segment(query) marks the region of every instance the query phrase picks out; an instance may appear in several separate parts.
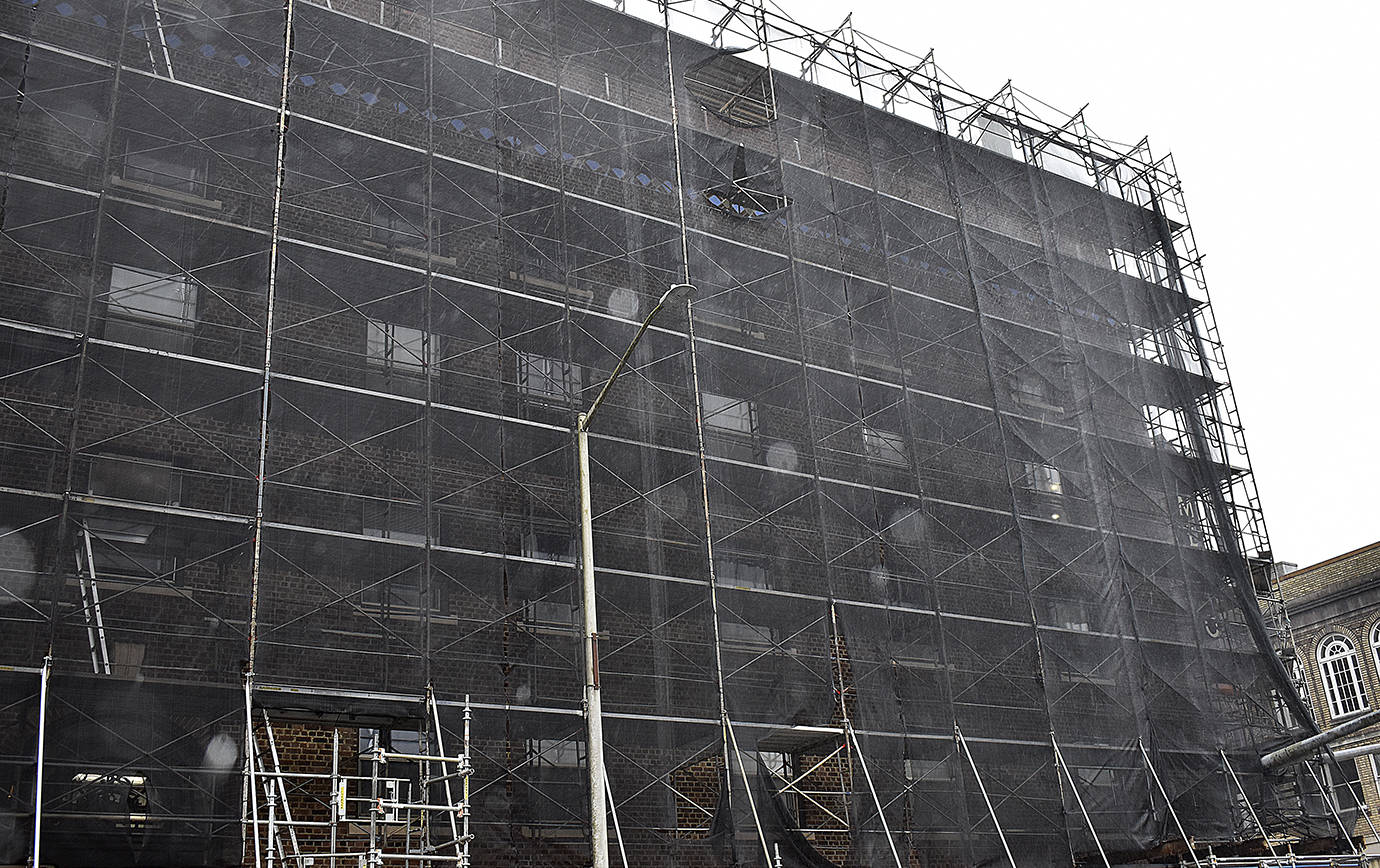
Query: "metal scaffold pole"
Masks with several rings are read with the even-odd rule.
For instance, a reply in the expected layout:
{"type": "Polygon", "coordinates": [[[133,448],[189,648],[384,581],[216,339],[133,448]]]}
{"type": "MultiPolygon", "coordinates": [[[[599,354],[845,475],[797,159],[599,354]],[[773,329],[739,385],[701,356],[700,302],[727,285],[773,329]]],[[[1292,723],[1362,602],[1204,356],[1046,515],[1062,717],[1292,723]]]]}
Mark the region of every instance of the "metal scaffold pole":
{"type": "Polygon", "coordinates": [[[1278,855],[1270,840],[1270,835],[1259,818],[1248,795],[1222,749],[1218,751],[1224,768],[1235,785],[1256,827],[1260,833],[1266,847],[1273,858],[1278,855]]]}
{"type": "Polygon", "coordinates": [[[1332,817],[1337,824],[1340,831],[1351,846],[1353,853],[1360,855],[1361,850],[1355,845],[1353,830],[1348,830],[1342,820],[1335,799],[1335,793],[1325,787],[1310,762],[1307,766],[1310,775],[1321,793],[1332,817]]]}
{"type": "Polygon", "coordinates": [[[965,738],[957,722],[954,729],[955,736],[971,770],[998,835],[1007,858],[1012,868],[1017,868],[1017,864],[1012,854],[1010,847],[995,811],[994,807],[965,738]]]}
{"type": "Polygon", "coordinates": [[[252,671],[246,671],[244,678],[244,699],[245,739],[244,752],[245,772],[244,785],[247,789],[250,814],[250,823],[245,825],[252,825],[254,861],[255,868],[262,866],[262,853],[260,844],[258,782],[254,761],[257,751],[255,741],[252,708],[252,671]]]}
{"type": "Polygon", "coordinates": [[[1069,784],[1079,809],[1088,827],[1103,863],[1106,868],[1112,868],[1111,864],[1079,792],[1077,783],[1073,777],[1071,770],[1065,761],[1060,748],[1053,732],[1051,731],[1050,738],[1054,753],[1055,762],[1062,771],[1069,784]]]}
{"type": "Polygon", "coordinates": [[[34,810],[30,864],[31,868],[38,868],[41,864],[42,809],[42,795],[44,780],[46,741],[46,723],[49,687],[52,664],[51,653],[44,658],[40,681],[40,693],[34,793],[34,810]]]}
{"type": "Polygon", "coordinates": [[[1170,798],[1152,763],[1142,740],[1138,737],[1137,744],[1146,766],[1148,772],[1165,802],[1168,810],[1195,866],[1201,866],[1192,841],[1187,834],[1174,808],[1170,798]]]}
{"type": "Polygon", "coordinates": [[[332,735],[332,752],[331,785],[329,799],[330,831],[329,829],[330,868],[336,868],[336,854],[338,842],[337,824],[340,820],[343,809],[344,793],[344,785],[340,778],[339,766],[340,744],[340,733],[339,728],[333,728],[332,735]]]}

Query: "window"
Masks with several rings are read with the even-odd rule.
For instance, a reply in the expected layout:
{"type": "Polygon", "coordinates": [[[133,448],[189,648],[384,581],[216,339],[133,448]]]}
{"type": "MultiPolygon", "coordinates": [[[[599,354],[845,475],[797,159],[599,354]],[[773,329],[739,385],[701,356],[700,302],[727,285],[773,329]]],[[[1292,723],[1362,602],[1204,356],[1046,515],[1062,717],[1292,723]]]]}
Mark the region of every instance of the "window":
{"type": "Polygon", "coordinates": [[[1335,719],[1368,709],[1368,704],[1361,678],[1358,659],[1353,642],[1339,634],[1334,634],[1322,640],[1318,648],[1317,657],[1331,717],[1335,719]]]}
{"type": "Polygon", "coordinates": [[[863,426],[864,451],[868,457],[876,462],[904,466],[909,464],[903,437],[899,434],[863,426]]]}
{"type": "Polygon", "coordinates": [[[1024,407],[1062,411],[1062,408],[1056,405],[1053,385],[1041,375],[1028,371],[1012,373],[1010,383],[1012,399],[1016,404],[1024,407]]]}
{"type": "Polygon", "coordinates": [[[1372,628],[1370,634],[1370,642],[1372,654],[1372,660],[1376,665],[1378,673],[1380,670],[1380,622],[1377,622],[1372,628]]]}
{"type": "Polygon", "coordinates": [[[907,783],[915,784],[932,784],[942,782],[950,782],[955,780],[954,768],[948,757],[936,759],[905,757],[904,762],[904,770],[907,783]]]}
{"type": "Polygon", "coordinates": [[[583,741],[572,739],[528,739],[527,750],[529,762],[538,767],[565,768],[579,768],[583,765],[584,747],[583,741]]]}
{"type": "Polygon", "coordinates": [[[1116,248],[1108,248],[1108,254],[1113,270],[1131,277],[1162,285],[1168,285],[1168,264],[1161,248],[1157,246],[1139,252],[1129,251],[1116,248]]]}
{"type": "MultiPolygon", "coordinates": [[[[419,376],[425,371],[424,361],[427,357],[425,334],[422,330],[383,321],[367,320],[366,357],[371,366],[385,369],[391,373],[419,376]]],[[[434,340],[431,344],[431,365],[436,363],[436,345],[434,340]]]]}
{"type": "Polygon", "coordinates": [[[1143,405],[1143,412],[1147,427],[1147,432],[1155,445],[1188,457],[1195,456],[1188,426],[1188,416],[1182,408],[1163,408],[1152,405],[1143,405]]]}
{"type": "Polygon", "coordinates": [[[733,398],[705,392],[701,394],[703,421],[705,426],[716,430],[751,435],[757,432],[757,418],[756,405],[754,401],[733,398]]]}
{"type": "Polygon", "coordinates": [[[1209,375],[1196,339],[1193,334],[1193,325],[1184,317],[1180,317],[1176,322],[1157,330],[1131,325],[1130,350],[1137,357],[1162,365],[1169,366],[1201,376],[1209,375]]]}
{"type": "Polygon", "coordinates": [[[584,791],[585,742],[577,738],[529,738],[526,743],[527,767],[523,775],[529,786],[515,790],[515,799],[525,800],[521,812],[529,825],[525,833],[540,837],[564,837],[584,834],[577,807],[584,791]]]}
{"type": "Polygon", "coordinates": [[[1078,632],[1091,632],[1092,622],[1088,604],[1081,600],[1057,599],[1051,599],[1047,603],[1051,625],[1078,632]]]}
{"type": "Polygon", "coordinates": [[[543,400],[565,403],[569,401],[582,377],[580,366],[572,365],[560,359],[520,351],[517,355],[518,365],[518,384],[521,393],[526,396],[543,400]]]}
{"type": "Polygon", "coordinates": [[[208,160],[205,153],[195,148],[148,135],[135,133],[127,139],[122,172],[124,180],[136,186],[156,188],[202,199],[207,197],[208,160]]]}
{"type": "MultiPolygon", "coordinates": [[[[174,568],[176,560],[166,554],[158,526],[149,513],[110,507],[84,521],[91,543],[91,562],[84,565],[87,569],[93,569],[98,577],[129,577],[143,579],[162,577],[174,568]]],[[[178,506],[181,496],[181,478],[168,463],[113,456],[92,456],[88,481],[89,493],[96,496],[126,501],[165,506],[178,506]]]]}
{"type": "Polygon", "coordinates": [[[767,589],[769,586],[766,569],[762,564],[751,561],[726,558],[715,558],[715,577],[718,585],[731,587],[767,589]]]}
{"type": "MultiPolygon", "coordinates": [[[[423,595],[420,585],[421,578],[416,571],[409,571],[402,574],[385,578],[367,577],[360,599],[363,609],[372,612],[379,611],[394,615],[412,615],[421,612],[423,595]]],[[[439,587],[431,587],[429,596],[431,600],[429,610],[433,612],[441,612],[439,587]]]]}
{"type": "Polygon", "coordinates": [[[1024,462],[1024,485],[1029,490],[1052,494],[1062,494],[1062,480],[1060,470],[1050,465],[1034,462],[1024,462]]]}
{"type": "Polygon", "coordinates": [[[196,283],[185,275],[161,273],[118,264],[112,266],[108,302],[105,337],[110,340],[175,351],[186,350],[196,318],[196,283]]]}
{"type": "Polygon", "coordinates": [[[420,229],[396,209],[385,202],[374,200],[369,204],[369,236],[372,241],[392,247],[403,247],[422,248],[426,246],[426,240],[420,229]]]}
{"type": "Polygon", "coordinates": [[[774,646],[772,628],[735,621],[721,621],[719,625],[719,637],[722,644],[726,649],[745,651],[766,651],[774,646]]]}
{"type": "Polygon", "coordinates": [[[792,754],[779,751],[766,751],[758,750],[757,755],[760,766],[773,776],[773,790],[779,790],[778,797],[787,810],[790,817],[799,817],[799,797],[796,791],[788,785],[795,783],[795,759],[792,754]]]}
{"type": "Polygon", "coordinates": [[[573,540],[568,532],[534,528],[527,528],[521,539],[520,556],[534,559],[574,563],[573,540]]]}
{"type": "Polygon", "coordinates": [[[363,506],[362,532],[366,536],[424,544],[426,540],[425,513],[421,505],[386,500],[366,501],[363,506]]]}
{"type": "Polygon", "coordinates": [[[571,603],[542,599],[529,601],[524,606],[522,617],[524,623],[538,631],[549,631],[568,632],[572,630],[576,622],[576,609],[571,603]]]}
{"type": "MultiPolygon", "coordinates": [[[[423,753],[421,734],[414,730],[362,728],[359,731],[359,800],[349,800],[345,818],[363,822],[371,818],[371,808],[373,761],[369,753],[379,746],[389,752],[417,755],[423,753]]],[[[416,761],[390,760],[386,765],[380,764],[380,772],[392,773],[387,777],[380,776],[378,783],[378,795],[386,802],[411,802],[412,776],[418,769],[416,761]],[[393,777],[401,771],[409,777],[393,777]]],[[[386,823],[400,822],[399,809],[389,805],[379,820],[386,823]]]]}

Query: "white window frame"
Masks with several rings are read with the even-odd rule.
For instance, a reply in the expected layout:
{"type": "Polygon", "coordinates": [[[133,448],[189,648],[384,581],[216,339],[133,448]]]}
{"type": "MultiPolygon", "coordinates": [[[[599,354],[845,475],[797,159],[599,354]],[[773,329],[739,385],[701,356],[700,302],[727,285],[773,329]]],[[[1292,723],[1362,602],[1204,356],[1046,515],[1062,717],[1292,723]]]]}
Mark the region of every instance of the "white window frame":
{"type": "Polygon", "coordinates": [[[759,654],[770,652],[778,649],[775,632],[772,628],[726,618],[719,623],[719,638],[721,646],[726,650],[759,654]]]}
{"type": "Polygon", "coordinates": [[[1321,679],[1327,699],[1330,716],[1333,720],[1354,715],[1369,709],[1360,663],[1355,644],[1347,637],[1339,633],[1334,633],[1327,636],[1318,643],[1316,654],[1321,679]]]}
{"type": "Polygon", "coordinates": [[[863,438],[864,450],[867,457],[879,463],[897,466],[909,466],[909,460],[905,445],[905,438],[900,434],[863,425],[863,438]]]}
{"type": "MultiPolygon", "coordinates": [[[[1371,626],[1369,633],[1369,642],[1371,650],[1371,656],[1372,662],[1376,667],[1376,671],[1380,673],[1380,620],[1371,626]]],[[[1380,776],[1377,776],[1377,780],[1380,780],[1380,776]]],[[[1364,685],[1364,678],[1362,682],[1364,685]]]]}
{"type": "Polygon", "coordinates": [[[1010,390],[1013,402],[1019,407],[1059,412],[1063,412],[1063,407],[1054,404],[1055,391],[1052,383],[1037,373],[1028,369],[1011,373],[1010,390]]]}
{"type": "Polygon", "coordinates": [[[425,509],[421,504],[400,502],[380,499],[364,501],[362,508],[363,515],[362,530],[363,536],[422,544],[426,543],[425,522],[425,509]],[[409,525],[413,527],[421,527],[422,532],[406,529],[409,525]]]}
{"type": "Polygon", "coordinates": [[[428,361],[434,368],[438,355],[437,350],[438,346],[434,336],[428,343],[425,330],[380,320],[366,319],[366,359],[369,364],[393,373],[421,376],[424,372],[428,361]]]}
{"type": "Polygon", "coordinates": [[[585,741],[577,738],[559,739],[542,739],[528,738],[527,743],[528,760],[531,766],[564,769],[576,769],[584,766],[585,741]]]}
{"type": "Polygon", "coordinates": [[[769,589],[770,585],[767,570],[761,561],[731,557],[715,557],[715,580],[718,585],[726,587],[769,589]]]}
{"type": "Polygon", "coordinates": [[[1051,465],[1033,461],[1024,461],[1025,485],[1028,490],[1039,492],[1044,494],[1063,495],[1063,484],[1062,475],[1058,468],[1051,465]]]}
{"type": "MultiPolygon", "coordinates": [[[[424,230],[425,220],[413,222],[386,200],[374,197],[367,203],[368,227],[368,239],[375,244],[393,249],[401,249],[423,253],[428,244],[428,240],[424,230]]],[[[434,223],[432,236],[439,234],[434,223]]]]}
{"type": "MultiPolygon", "coordinates": [[[[103,511],[84,520],[84,527],[91,536],[94,566],[101,578],[122,577],[146,580],[152,577],[170,578],[176,571],[178,559],[167,554],[154,536],[160,525],[151,518],[135,514],[128,510],[103,511]]],[[[172,463],[149,459],[136,459],[110,454],[94,454],[88,472],[88,493],[94,496],[139,503],[169,506],[180,506],[183,479],[172,463]],[[112,467],[118,465],[131,465],[167,474],[166,492],[161,499],[143,500],[122,486],[118,476],[111,479],[114,484],[102,484],[100,466],[112,467]]]]}
{"type": "Polygon", "coordinates": [[[153,271],[135,266],[114,263],[111,267],[111,274],[107,299],[107,316],[122,320],[153,324],[172,330],[190,329],[196,324],[197,294],[196,283],[185,274],[173,274],[153,271]]]}
{"type": "Polygon", "coordinates": [[[532,630],[565,633],[573,632],[576,623],[577,611],[573,604],[556,600],[544,599],[526,601],[523,606],[522,621],[532,630]]]}
{"type": "Polygon", "coordinates": [[[1170,450],[1186,457],[1197,457],[1190,435],[1186,409],[1178,407],[1162,407],[1147,404],[1141,406],[1147,432],[1154,445],[1164,444],[1170,450]]]}
{"type": "Polygon", "coordinates": [[[190,197],[197,200],[207,199],[209,172],[209,155],[196,147],[163,139],[144,133],[133,133],[125,142],[121,179],[146,190],[168,191],[176,197],[190,197]]]}
{"type": "Polygon", "coordinates": [[[558,358],[545,356],[535,353],[517,352],[517,380],[519,391],[528,397],[550,402],[569,403],[583,376],[580,367],[558,358]]]}
{"type": "Polygon", "coordinates": [[[728,433],[751,436],[757,433],[758,425],[757,402],[747,399],[741,399],[709,392],[701,392],[702,419],[704,427],[728,433]]]}

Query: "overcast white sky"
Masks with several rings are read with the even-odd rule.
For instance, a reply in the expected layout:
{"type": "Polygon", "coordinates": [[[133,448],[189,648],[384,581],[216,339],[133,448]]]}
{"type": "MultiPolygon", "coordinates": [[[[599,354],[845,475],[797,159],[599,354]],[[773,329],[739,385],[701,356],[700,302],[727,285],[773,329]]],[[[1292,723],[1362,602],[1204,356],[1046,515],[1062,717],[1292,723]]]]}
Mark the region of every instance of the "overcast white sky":
{"type": "MultiPolygon", "coordinates": [[[[1063,0],[950,3],[855,0],[854,27],[921,55],[931,47],[941,68],[971,92],[993,93],[1009,78],[1019,88],[1070,113],[1087,102],[1089,126],[1106,138],[1133,143],[1148,133],[1155,153],[1174,153],[1205,268],[1276,556],[1306,566],[1380,539],[1380,277],[1380,167],[1380,50],[1380,4],[1335,2],[1299,4],[1161,0],[1153,5],[1063,0]]],[[[778,0],[801,22],[832,30],[849,5],[819,0],[778,0]]]]}

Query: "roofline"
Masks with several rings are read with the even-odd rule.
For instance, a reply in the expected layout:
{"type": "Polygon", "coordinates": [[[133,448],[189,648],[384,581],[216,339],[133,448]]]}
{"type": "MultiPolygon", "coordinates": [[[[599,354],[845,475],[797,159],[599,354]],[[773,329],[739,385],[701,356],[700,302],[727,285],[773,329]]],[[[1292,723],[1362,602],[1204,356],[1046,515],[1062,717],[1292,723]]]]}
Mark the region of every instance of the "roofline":
{"type": "Polygon", "coordinates": [[[1338,555],[1318,563],[1288,573],[1280,577],[1280,581],[1294,577],[1351,557],[1380,547],[1380,540],[1348,552],[1338,555]]]}

